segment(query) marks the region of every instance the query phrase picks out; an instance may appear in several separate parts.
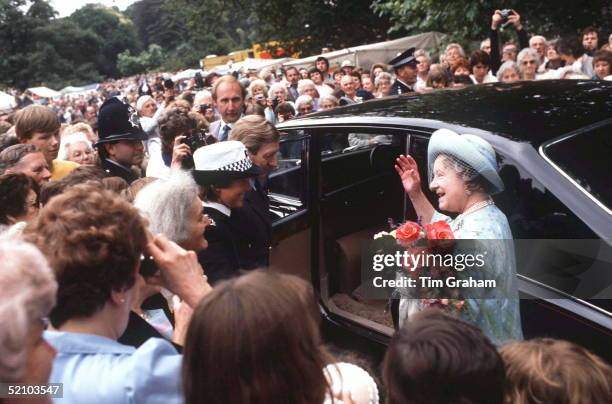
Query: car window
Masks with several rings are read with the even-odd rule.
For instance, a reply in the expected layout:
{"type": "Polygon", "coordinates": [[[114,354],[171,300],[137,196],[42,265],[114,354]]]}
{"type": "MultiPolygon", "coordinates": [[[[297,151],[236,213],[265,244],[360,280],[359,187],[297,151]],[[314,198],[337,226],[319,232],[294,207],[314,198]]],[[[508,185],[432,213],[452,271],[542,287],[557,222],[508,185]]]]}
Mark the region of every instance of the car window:
{"type": "Polygon", "coordinates": [[[321,136],[321,188],[323,195],[344,187],[348,184],[365,180],[393,169],[393,162],[399,148],[399,138],[395,137],[389,133],[363,133],[339,131],[324,131],[321,136]]]}
{"type": "Polygon", "coordinates": [[[501,193],[493,197],[496,204],[506,216],[510,225],[515,243],[518,274],[573,296],[587,300],[603,309],[610,310],[610,301],[603,298],[604,292],[612,283],[612,275],[609,270],[609,262],[600,258],[610,253],[610,246],[602,240],[543,184],[523,170],[520,164],[498,153],[501,161],[500,174],[506,189],[501,193]]]}
{"type": "Polygon", "coordinates": [[[278,158],[279,168],[269,176],[269,186],[270,212],[274,221],[276,221],[304,210],[306,207],[306,167],[302,163],[305,159],[308,142],[308,136],[304,131],[300,130],[282,132],[278,158]]]}
{"type": "Polygon", "coordinates": [[[543,152],[556,167],[568,176],[586,192],[598,201],[610,211],[612,211],[612,187],[609,176],[612,172],[612,142],[611,125],[605,125],[595,129],[563,138],[545,146],[543,152]]]}

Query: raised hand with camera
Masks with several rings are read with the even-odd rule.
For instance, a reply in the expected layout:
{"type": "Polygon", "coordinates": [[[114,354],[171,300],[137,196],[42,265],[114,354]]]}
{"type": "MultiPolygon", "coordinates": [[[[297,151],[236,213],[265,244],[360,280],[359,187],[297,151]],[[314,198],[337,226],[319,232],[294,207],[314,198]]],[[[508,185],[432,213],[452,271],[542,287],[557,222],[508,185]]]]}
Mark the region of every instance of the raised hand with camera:
{"type": "Polygon", "coordinates": [[[181,169],[183,166],[183,160],[188,157],[192,155],[192,151],[190,145],[185,142],[188,136],[181,136],[176,137],[174,141],[172,153],[171,169],[181,169]]]}

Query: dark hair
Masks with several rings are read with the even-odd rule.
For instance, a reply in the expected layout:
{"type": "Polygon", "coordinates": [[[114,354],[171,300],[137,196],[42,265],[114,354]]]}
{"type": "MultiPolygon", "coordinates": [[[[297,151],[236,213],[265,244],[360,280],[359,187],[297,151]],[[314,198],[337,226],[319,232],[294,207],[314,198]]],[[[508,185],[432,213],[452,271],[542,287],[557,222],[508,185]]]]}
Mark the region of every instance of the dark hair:
{"type": "Polygon", "coordinates": [[[589,33],[595,33],[599,40],[599,32],[597,28],[593,26],[589,26],[585,28],[584,28],[581,33],[580,39],[583,39],[584,36],[589,33]]]}
{"type": "Polygon", "coordinates": [[[480,64],[482,64],[488,67],[490,67],[491,63],[490,55],[486,52],[481,50],[475,50],[471,55],[469,60],[470,68],[470,72],[474,66],[480,64]]]}
{"type": "Polygon", "coordinates": [[[293,66],[289,66],[291,67],[286,68],[284,72],[285,78],[287,74],[290,70],[295,70],[297,74],[298,73],[299,75],[299,70],[295,67],[293,66]]]}
{"type": "Polygon", "coordinates": [[[389,404],[402,403],[421,404],[464,403],[474,404],[485,403],[490,404],[503,402],[505,376],[503,362],[495,347],[477,327],[457,318],[449,316],[437,309],[429,309],[415,315],[408,324],[394,335],[385,356],[383,367],[383,377],[387,390],[387,400],[389,404]]]}
{"type": "Polygon", "coordinates": [[[326,57],[320,56],[318,56],[315,61],[315,64],[320,61],[324,61],[326,63],[328,70],[330,65],[329,62],[329,61],[326,57]]]}
{"type": "Polygon", "coordinates": [[[16,218],[24,216],[28,212],[27,199],[30,191],[34,191],[36,195],[36,205],[38,205],[38,201],[39,187],[32,179],[24,174],[18,173],[11,173],[0,176],[0,224],[10,225],[9,216],[16,218]]]}
{"type": "Polygon", "coordinates": [[[145,230],[146,225],[138,210],[118,195],[91,185],[80,185],[71,188],[51,200],[40,212],[37,218],[26,227],[25,234],[26,239],[36,245],[46,257],[55,273],[59,286],[56,305],[50,313],[50,319],[53,326],[57,328],[70,319],[80,317],[88,317],[102,309],[111,296],[111,291],[119,291],[133,286],[136,279],[136,269],[147,242],[145,230]]]}
{"type": "Polygon", "coordinates": [[[276,115],[281,114],[287,113],[291,113],[295,116],[295,110],[293,106],[289,103],[287,102],[283,102],[278,105],[275,111],[276,115]]]}
{"type": "Polygon", "coordinates": [[[171,152],[172,150],[175,138],[182,133],[190,130],[194,130],[198,128],[198,122],[196,114],[194,113],[179,107],[174,107],[164,111],[158,120],[158,124],[162,143],[162,149],[171,152]]]}
{"type": "Polygon", "coordinates": [[[610,69],[609,74],[612,74],[612,52],[604,50],[599,50],[594,53],[593,58],[593,67],[594,69],[596,63],[602,61],[607,62],[609,66],[610,69]]]}
{"type": "Polygon", "coordinates": [[[218,284],[200,303],[195,310],[188,330],[183,356],[183,387],[186,403],[252,403],[290,403],[301,404],[322,403],[329,388],[323,370],[330,361],[330,357],[323,347],[319,332],[319,318],[318,309],[312,288],[307,282],[297,277],[268,271],[253,271],[246,275],[218,284]]]}
{"type": "Polygon", "coordinates": [[[357,71],[352,71],[349,75],[352,77],[358,78],[360,84],[362,81],[361,74],[357,71]]]}
{"type": "Polygon", "coordinates": [[[558,54],[568,55],[573,57],[576,59],[580,57],[584,52],[584,50],[579,40],[574,36],[562,36],[557,42],[555,48],[558,54]]]}
{"type": "Polygon", "coordinates": [[[316,67],[312,67],[308,69],[308,77],[310,78],[311,75],[317,73],[319,73],[323,79],[323,73],[316,67]]]}
{"type": "Polygon", "coordinates": [[[35,145],[29,144],[17,144],[4,149],[0,154],[0,174],[6,170],[15,166],[28,154],[40,152],[40,150],[35,145]]]}

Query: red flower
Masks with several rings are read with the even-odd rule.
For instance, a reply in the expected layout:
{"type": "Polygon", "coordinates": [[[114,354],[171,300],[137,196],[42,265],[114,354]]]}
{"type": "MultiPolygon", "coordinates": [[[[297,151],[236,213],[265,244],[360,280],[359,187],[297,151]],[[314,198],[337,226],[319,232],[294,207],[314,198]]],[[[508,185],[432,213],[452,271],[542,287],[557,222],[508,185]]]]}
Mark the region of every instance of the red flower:
{"type": "Polygon", "coordinates": [[[427,239],[432,240],[451,240],[455,238],[449,224],[444,221],[438,221],[433,223],[425,225],[426,236],[427,234],[427,239]]]}
{"type": "Polygon", "coordinates": [[[402,225],[396,230],[396,236],[397,240],[407,243],[415,241],[420,237],[422,228],[415,222],[407,222],[402,225]]]}

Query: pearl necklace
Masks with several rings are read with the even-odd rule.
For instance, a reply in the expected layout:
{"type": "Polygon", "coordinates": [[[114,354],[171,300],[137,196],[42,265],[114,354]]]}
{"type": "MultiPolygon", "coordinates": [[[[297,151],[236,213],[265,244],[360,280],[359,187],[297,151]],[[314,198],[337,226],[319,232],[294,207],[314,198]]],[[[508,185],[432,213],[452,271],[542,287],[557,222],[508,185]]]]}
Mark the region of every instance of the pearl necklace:
{"type": "Polygon", "coordinates": [[[483,208],[490,205],[494,205],[494,201],[493,200],[489,198],[489,199],[482,201],[476,203],[472,205],[467,209],[458,216],[465,216],[483,208]]]}

